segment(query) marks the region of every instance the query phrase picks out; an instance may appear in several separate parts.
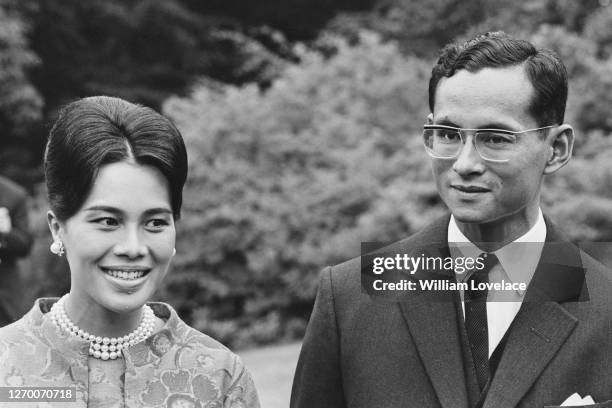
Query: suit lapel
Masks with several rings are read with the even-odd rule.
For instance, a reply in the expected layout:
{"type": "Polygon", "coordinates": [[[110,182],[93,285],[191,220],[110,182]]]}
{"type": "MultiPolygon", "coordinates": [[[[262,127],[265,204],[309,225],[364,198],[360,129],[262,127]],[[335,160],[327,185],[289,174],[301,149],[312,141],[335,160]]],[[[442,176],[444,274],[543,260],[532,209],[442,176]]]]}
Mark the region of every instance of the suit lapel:
{"type": "Polygon", "coordinates": [[[484,404],[484,408],[509,408],[516,407],[522,398],[537,379],[545,367],[558,351],[576,326],[577,320],[558,304],[553,302],[540,303],[534,302],[524,303],[510,329],[510,335],[499,365],[490,387],[484,404]]]}
{"type": "Polygon", "coordinates": [[[584,269],[582,269],[579,249],[567,241],[547,219],[548,234],[541,258],[520,310],[510,327],[508,340],[484,403],[484,408],[516,407],[550,361],[557,353],[577,325],[578,320],[563,307],[562,302],[575,301],[588,296],[584,282],[584,269]]]}
{"type": "MultiPolygon", "coordinates": [[[[457,316],[457,300],[454,293],[448,292],[441,295],[433,291],[426,291],[406,298],[400,303],[400,308],[413,338],[420,356],[442,407],[447,408],[468,408],[468,400],[460,339],[457,316]]],[[[417,241],[422,244],[423,248],[405,248],[406,253],[413,253],[417,256],[424,254],[428,256],[449,256],[447,244],[447,228],[449,217],[447,216],[437,221],[430,227],[423,231],[417,241]]],[[[449,276],[437,270],[433,275],[438,279],[441,274],[449,276]]]]}
{"type": "Polygon", "coordinates": [[[468,407],[468,401],[462,357],[462,353],[457,323],[455,303],[451,302],[428,301],[422,296],[417,301],[401,302],[400,306],[428,375],[432,383],[442,407],[447,408],[453,408],[468,407]]]}

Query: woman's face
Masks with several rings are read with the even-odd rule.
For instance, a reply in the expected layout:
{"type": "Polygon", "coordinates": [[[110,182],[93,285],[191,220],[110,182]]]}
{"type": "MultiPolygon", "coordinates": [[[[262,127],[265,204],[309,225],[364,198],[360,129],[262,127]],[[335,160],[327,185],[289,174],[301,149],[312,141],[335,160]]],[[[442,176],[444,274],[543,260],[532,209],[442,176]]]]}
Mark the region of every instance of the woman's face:
{"type": "Polygon", "coordinates": [[[173,254],[175,242],[175,229],[167,180],[155,167],[125,162],[119,162],[102,166],[93,184],[91,192],[78,212],[64,222],[60,222],[50,212],[49,221],[53,235],[64,243],[67,258],[71,272],[71,297],[84,307],[96,304],[105,309],[119,313],[134,311],[142,306],[157,289],[166,273],[173,254]]]}

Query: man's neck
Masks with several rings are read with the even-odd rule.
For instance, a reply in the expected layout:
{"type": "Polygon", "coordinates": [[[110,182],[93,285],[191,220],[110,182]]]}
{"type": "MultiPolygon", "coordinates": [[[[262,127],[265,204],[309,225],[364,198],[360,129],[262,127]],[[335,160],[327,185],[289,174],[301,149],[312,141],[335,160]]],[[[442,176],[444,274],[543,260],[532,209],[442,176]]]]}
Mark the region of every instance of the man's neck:
{"type": "Polygon", "coordinates": [[[477,244],[483,251],[492,252],[501,248],[514,241],[528,232],[535,224],[539,215],[539,206],[530,211],[523,211],[506,218],[487,223],[466,223],[455,220],[461,232],[473,243],[477,244]]]}

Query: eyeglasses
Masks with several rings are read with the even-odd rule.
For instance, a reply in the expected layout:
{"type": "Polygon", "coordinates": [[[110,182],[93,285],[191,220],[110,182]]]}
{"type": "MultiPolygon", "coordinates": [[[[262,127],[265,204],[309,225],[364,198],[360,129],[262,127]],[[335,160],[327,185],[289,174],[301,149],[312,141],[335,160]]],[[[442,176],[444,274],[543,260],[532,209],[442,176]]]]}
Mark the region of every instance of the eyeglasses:
{"type": "Polygon", "coordinates": [[[552,128],[557,126],[554,125],[519,131],[512,131],[500,129],[465,129],[447,126],[437,125],[424,125],[423,135],[426,151],[432,158],[449,159],[455,158],[459,155],[468,133],[474,133],[473,142],[476,149],[483,160],[494,162],[508,162],[517,151],[517,136],[524,133],[552,128]]]}

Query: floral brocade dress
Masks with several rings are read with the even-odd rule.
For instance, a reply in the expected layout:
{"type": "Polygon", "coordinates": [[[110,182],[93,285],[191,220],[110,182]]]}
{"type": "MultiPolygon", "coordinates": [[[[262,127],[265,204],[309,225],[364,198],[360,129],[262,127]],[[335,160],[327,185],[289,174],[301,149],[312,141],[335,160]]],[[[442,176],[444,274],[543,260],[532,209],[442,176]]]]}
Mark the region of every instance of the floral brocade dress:
{"type": "Polygon", "coordinates": [[[51,387],[69,387],[74,393],[70,400],[57,397],[53,400],[41,398],[36,401],[9,400],[6,396],[0,403],[0,407],[64,407],[77,408],[91,407],[218,408],[260,408],[258,397],[251,377],[239,357],[218,342],[190,327],[182,321],[171,307],[164,303],[149,303],[156,316],[165,321],[165,326],[145,340],[125,350],[123,358],[111,361],[102,361],[88,356],[89,342],[80,339],[60,331],[46,315],[57,298],[38,299],[31,310],[19,321],[0,329],[0,387],[36,387],[42,390],[51,387]]]}

